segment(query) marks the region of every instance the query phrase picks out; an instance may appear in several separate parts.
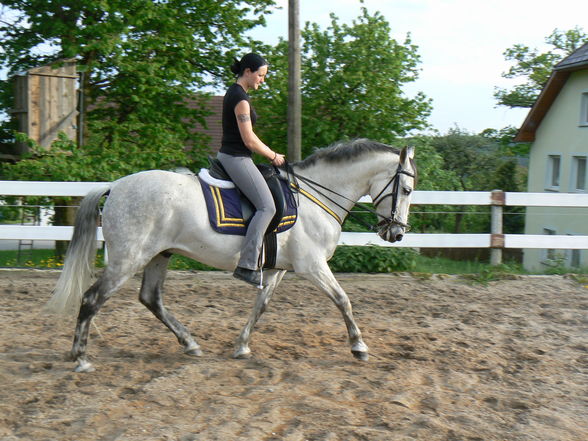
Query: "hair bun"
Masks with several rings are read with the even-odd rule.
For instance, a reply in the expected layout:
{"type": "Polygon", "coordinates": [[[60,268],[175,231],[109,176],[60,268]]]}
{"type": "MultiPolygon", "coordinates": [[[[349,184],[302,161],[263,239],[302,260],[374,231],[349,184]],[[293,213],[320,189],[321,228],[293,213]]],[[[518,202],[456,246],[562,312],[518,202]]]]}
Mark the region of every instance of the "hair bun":
{"type": "Polygon", "coordinates": [[[233,73],[237,75],[239,75],[241,72],[241,62],[236,58],[234,58],[234,61],[230,68],[233,73]]]}
{"type": "Polygon", "coordinates": [[[256,72],[261,66],[268,65],[267,61],[261,56],[257,54],[253,53],[248,53],[239,60],[236,58],[234,58],[234,62],[231,67],[231,71],[238,76],[242,76],[245,70],[250,68],[251,72],[256,72]]]}

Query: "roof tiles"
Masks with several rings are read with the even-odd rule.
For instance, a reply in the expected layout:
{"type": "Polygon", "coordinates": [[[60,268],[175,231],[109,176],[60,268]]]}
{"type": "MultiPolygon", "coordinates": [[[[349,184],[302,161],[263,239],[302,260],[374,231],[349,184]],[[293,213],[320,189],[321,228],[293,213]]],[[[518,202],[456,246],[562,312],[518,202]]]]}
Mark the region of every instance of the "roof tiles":
{"type": "Polygon", "coordinates": [[[588,43],[586,43],[571,54],[559,63],[555,65],[554,70],[558,70],[571,69],[579,67],[583,65],[588,65],[588,43]]]}

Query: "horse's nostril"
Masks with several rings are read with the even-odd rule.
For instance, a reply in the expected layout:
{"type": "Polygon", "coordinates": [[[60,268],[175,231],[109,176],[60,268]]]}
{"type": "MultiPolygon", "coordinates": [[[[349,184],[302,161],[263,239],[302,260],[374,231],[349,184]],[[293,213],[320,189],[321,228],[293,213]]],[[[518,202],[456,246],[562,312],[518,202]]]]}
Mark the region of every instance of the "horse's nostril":
{"type": "Polygon", "coordinates": [[[403,234],[397,234],[396,237],[396,241],[401,241],[403,237],[403,234]]]}

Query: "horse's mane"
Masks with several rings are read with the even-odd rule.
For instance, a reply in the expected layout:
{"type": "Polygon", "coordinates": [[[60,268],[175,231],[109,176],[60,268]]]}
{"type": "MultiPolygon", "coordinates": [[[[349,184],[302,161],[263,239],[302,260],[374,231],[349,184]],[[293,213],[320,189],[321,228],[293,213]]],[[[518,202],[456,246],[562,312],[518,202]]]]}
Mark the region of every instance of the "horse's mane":
{"type": "Polygon", "coordinates": [[[296,164],[300,169],[304,169],[316,164],[317,162],[322,161],[333,163],[347,161],[355,159],[367,153],[374,152],[391,152],[399,154],[399,150],[390,146],[366,139],[357,139],[351,141],[335,143],[325,148],[318,149],[311,155],[296,164]]]}

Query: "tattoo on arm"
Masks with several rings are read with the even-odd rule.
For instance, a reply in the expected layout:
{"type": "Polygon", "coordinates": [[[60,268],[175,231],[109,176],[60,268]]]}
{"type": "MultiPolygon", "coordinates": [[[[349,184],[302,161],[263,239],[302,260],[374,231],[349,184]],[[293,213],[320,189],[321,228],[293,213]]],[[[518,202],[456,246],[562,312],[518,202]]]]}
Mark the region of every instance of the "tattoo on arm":
{"type": "Polygon", "coordinates": [[[250,115],[248,114],[238,114],[237,117],[238,122],[244,123],[250,121],[250,115]]]}

